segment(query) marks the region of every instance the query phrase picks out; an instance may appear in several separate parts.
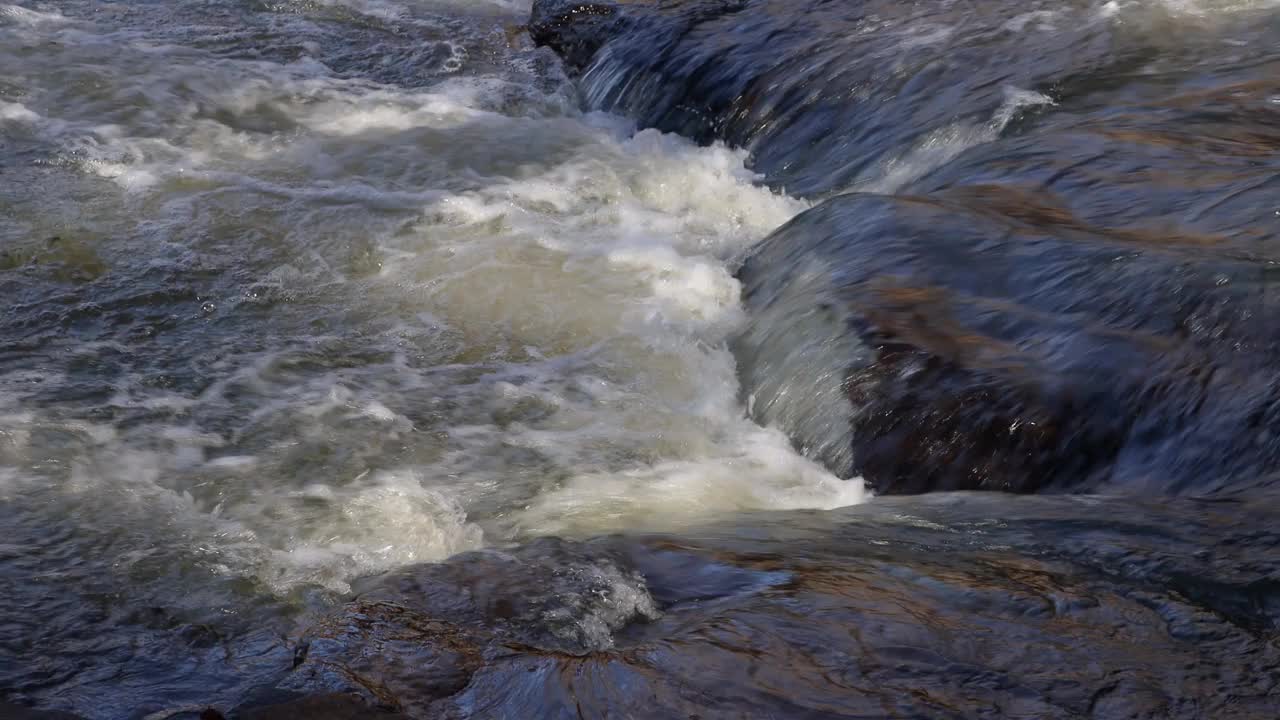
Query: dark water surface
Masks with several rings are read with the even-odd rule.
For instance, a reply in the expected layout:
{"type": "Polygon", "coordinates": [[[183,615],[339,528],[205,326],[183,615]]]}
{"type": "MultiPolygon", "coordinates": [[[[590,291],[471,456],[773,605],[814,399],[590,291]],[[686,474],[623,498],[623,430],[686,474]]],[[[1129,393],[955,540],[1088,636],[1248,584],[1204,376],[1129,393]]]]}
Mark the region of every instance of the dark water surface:
{"type": "Polygon", "coordinates": [[[0,717],[22,706],[109,720],[192,718],[211,708],[230,717],[597,718],[1277,718],[1280,710],[1280,6],[1260,0],[856,1],[822,0],[394,0],[24,1],[0,6],[0,626],[0,717]]]}

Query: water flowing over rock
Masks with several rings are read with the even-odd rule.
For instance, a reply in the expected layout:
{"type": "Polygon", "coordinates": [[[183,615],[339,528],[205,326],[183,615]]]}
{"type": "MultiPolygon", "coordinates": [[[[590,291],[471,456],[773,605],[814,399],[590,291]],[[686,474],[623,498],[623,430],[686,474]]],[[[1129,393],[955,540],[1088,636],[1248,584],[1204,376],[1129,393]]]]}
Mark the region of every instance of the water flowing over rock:
{"type": "Polygon", "coordinates": [[[764,242],[740,271],[753,321],[737,345],[744,380],[759,418],[797,429],[797,439],[845,475],[860,473],[882,492],[916,492],[941,489],[1064,489],[1167,493],[1237,492],[1272,482],[1280,448],[1272,439],[1279,430],[1274,322],[1280,297],[1261,282],[1270,262],[1203,246],[1091,227],[1037,197],[998,186],[971,186],[927,198],[850,195],[832,199],[795,219],[764,242]],[[840,400],[815,404],[814,393],[793,393],[793,378],[817,375],[829,385],[817,391],[840,400]]]}
{"type": "Polygon", "coordinates": [[[673,2],[576,2],[537,0],[530,27],[535,40],[564,52],[570,66],[582,68],[582,93],[590,107],[626,114],[640,123],[707,142],[717,139],[752,149],[755,168],[772,184],[798,195],[826,194],[878,173],[880,162],[919,143],[958,144],[967,135],[982,135],[987,125],[1008,123],[1018,106],[1044,103],[1030,92],[1084,74],[1125,66],[1146,50],[1147,22],[1118,27],[1100,16],[1101,2],[924,2],[795,0],[677,0],[673,2]],[[956,137],[934,137],[939,131],[956,137]]]}
{"type": "Polygon", "coordinates": [[[445,0],[0,0],[0,566],[0,720],[326,720],[880,718],[1275,720],[1280,702],[1280,108],[1280,4],[1267,0],[445,0]]]}
{"type": "Polygon", "coordinates": [[[555,1],[535,4],[545,43],[570,35],[588,103],[705,141],[721,140],[751,148],[753,168],[795,194],[831,196],[755,248],[739,272],[751,320],[735,347],[747,397],[757,419],[786,429],[800,448],[844,476],[861,475],[881,493],[974,489],[1187,493],[1237,492],[1272,483],[1280,462],[1277,360],[1280,253],[1275,84],[1279,30],[1270,16],[1218,14],[1211,23],[1198,22],[1156,2],[1119,8],[1084,2],[1029,6],[1016,13],[1004,3],[789,3],[748,0],[741,2],[621,3],[592,11],[610,22],[582,23],[555,1]]]}
{"type": "Polygon", "coordinates": [[[1276,576],[1258,577],[1253,571],[1271,565],[1280,540],[1274,532],[1251,529],[1273,516],[1236,502],[1137,506],[1122,524],[1107,518],[1101,500],[1028,499],[1013,511],[988,494],[924,503],[893,498],[835,514],[771,517],[768,527],[788,537],[785,554],[732,528],[705,528],[696,542],[669,537],[607,538],[584,543],[544,541],[489,559],[461,556],[441,565],[400,570],[309,633],[309,649],[286,687],[352,693],[369,705],[415,718],[516,717],[563,718],[674,718],[1037,717],[1268,718],[1273,713],[1280,654],[1273,641],[1280,610],[1274,599],[1276,576]],[[608,648],[587,642],[572,647],[555,638],[567,619],[591,626],[596,608],[617,602],[579,579],[590,566],[592,576],[640,575],[659,612],[634,614],[614,628],[608,648]],[[1249,550],[1195,553],[1206,531],[1249,550]],[[548,580],[567,612],[547,612],[538,587],[548,580]]]}

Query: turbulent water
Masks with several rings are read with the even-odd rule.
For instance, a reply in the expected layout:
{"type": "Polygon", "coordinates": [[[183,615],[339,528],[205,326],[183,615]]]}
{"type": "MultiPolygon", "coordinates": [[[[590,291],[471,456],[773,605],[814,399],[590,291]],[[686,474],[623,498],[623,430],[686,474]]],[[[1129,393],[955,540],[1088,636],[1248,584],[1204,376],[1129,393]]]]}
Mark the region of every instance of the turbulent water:
{"type": "MultiPolygon", "coordinates": [[[[34,1],[0,5],[0,599],[0,701],[111,720],[192,716],[333,691],[408,717],[1275,717],[1280,705],[1280,537],[1273,413],[1277,297],[1267,289],[1280,225],[1280,15],[1265,2],[787,2],[763,0],[529,4],[526,0],[34,1]],[[978,397],[952,364],[876,385],[861,416],[845,375],[870,352],[849,323],[795,310],[829,292],[832,265],[848,278],[912,273],[955,286],[987,273],[1009,280],[947,335],[1049,350],[1017,366],[1116,392],[1083,403],[1085,422],[1036,395],[1069,442],[1035,455],[1017,442],[961,445],[964,431],[1008,419],[981,404],[1008,389],[1000,369],[978,397]],[[862,475],[879,490],[1073,486],[1102,495],[951,494],[871,499],[862,475]],[[1055,188],[1067,206],[964,190],[1004,182],[1055,188]],[[1038,252],[962,258],[993,236],[1024,238],[1038,252]],[[1156,258],[1095,288],[1070,282],[1128,257],[1156,258]],[[1194,365],[1212,355],[1209,371],[1166,383],[1157,360],[1194,365]],[[928,386],[979,409],[943,421],[928,386]],[[1063,236],[1104,248],[1082,259],[1052,244],[1063,236]],[[1190,293],[1212,301],[1168,310],[1158,299],[1190,293]]],[[[936,334],[898,330],[902,341],[937,350],[936,334]]]]}

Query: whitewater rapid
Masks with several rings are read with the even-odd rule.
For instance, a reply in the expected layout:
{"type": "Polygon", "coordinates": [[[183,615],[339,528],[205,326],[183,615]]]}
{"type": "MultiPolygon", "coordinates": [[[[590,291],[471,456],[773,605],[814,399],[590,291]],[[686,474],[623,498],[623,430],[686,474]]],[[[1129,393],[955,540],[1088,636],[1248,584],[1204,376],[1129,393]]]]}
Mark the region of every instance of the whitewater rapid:
{"type": "Polygon", "coordinates": [[[45,363],[9,363],[0,372],[5,497],[15,507],[92,514],[83,532],[132,535],[113,562],[114,573],[143,562],[188,564],[285,593],[309,584],[344,592],[355,577],[526,536],[665,527],[734,510],[842,506],[862,501],[861,483],[841,481],[797,453],[782,434],[747,420],[726,340],[742,322],[734,265],[754,242],[807,205],[755,185],[743,152],[635,129],[619,117],[579,111],[572,86],[546,51],[516,48],[479,13],[467,33],[395,57],[394,69],[374,54],[344,66],[328,45],[348,22],[426,36],[454,30],[416,5],[366,2],[332,6],[332,16],[279,13],[245,53],[246,31],[214,27],[218,18],[177,17],[187,25],[4,6],[0,71],[15,90],[0,97],[0,125],[24,159],[6,170],[18,189],[4,233],[14,263],[31,268],[62,264],[81,274],[66,284],[36,275],[19,283],[11,317],[39,316],[57,293],[60,313],[93,318],[38,339],[45,363]],[[416,71],[420,87],[397,83],[416,71]]]}

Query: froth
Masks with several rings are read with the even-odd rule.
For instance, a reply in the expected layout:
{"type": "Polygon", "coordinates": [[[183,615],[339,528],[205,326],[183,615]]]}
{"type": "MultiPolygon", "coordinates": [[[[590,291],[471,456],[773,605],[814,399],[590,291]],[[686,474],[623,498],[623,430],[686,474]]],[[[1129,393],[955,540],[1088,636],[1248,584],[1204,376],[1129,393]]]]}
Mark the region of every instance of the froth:
{"type": "Polygon", "coordinates": [[[0,101],[0,120],[5,120],[17,122],[34,123],[40,120],[40,116],[22,104],[14,102],[0,101]]]}
{"type": "Polygon", "coordinates": [[[0,24],[10,24],[30,26],[35,26],[45,24],[59,24],[67,21],[62,15],[55,12],[42,12],[15,5],[3,4],[0,8],[0,24]]]}
{"type": "Polygon", "coordinates": [[[600,532],[621,528],[665,529],[679,528],[727,513],[752,510],[831,509],[861,503],[868,497],[861,480],[842,481],[819,465],[797,454],[781,431],[750,426],[744,419],[736,429],[732,443],[718,448],[716,454],[696,460],[671,461],[615,473],[574,476],[560,487],[539,497],[536,502],[517,516],[523,530],[539,534],[600,532]]]}
{"type": "Polygon", "coordinates": [[[718,146],[704,148],[652,130],[633,134],[615,118],[593,115],[583,121],[598,130],[570,158],[543,171],[442,200],[428,216],[439,222],[396,244],[396,257],[383,271],[391,277],[429,278],[429,294],[445,321],[462,328],[494,328],[507,341],[561,358],[514,367],[487,402],[507,408],[501,415],[531,418],[497,428],[474,424],[450,433],[461,449],[450,461],[466,466],[468,456],[494,453],[494,443],[527,449],[563,468],[566,477],[534,493],[526,510],[504,514],[500,532],[537,533],[688,522],[743,508],[835,507],[863,499],[861,482],[843,482],[797,454],[781,434],[749,423],[738,403],[734,363],[723,342],[740,324],[739,284],[728,268],[753,242],[803,208],[804,204],[755,185],[743,153],[718,146]]]}
{"type": "Polygon", "coordinates": [[[420,477],[410,471],[369,473],[346,481],[324,480],[296,490],[259,485],[253,496],[234,492],[232,478],[264,470],[252,457],[225,457],[205,463],[196,447],[220,444],[215,437],[186,437],[170,432],[173,450],[167,453],[122,450],[106,442],[89,457],[76,463],[60,491],[72,507],[88,501],[117,522],[139,523],[153,528],[158,524],[166,542],[188,554],[208,573],[248,577],[281,594],[303,585],[319,586],[338,592],[349,592],[348,580],[408,564],[435,561],[482,545],[482,530],[466,521],[465,512],[447,494],[424,487],[420,477]],[[203,488],[182,489],[171,485],[178,477],[203,474],[206,483],[229,485],[224,499],[218,500],[203,488]]]}
{"type": "Polygon", "coordinates": [[[342,592],[350,589],[344,580],[414,563],[438,561],[453,554],[482,546],[481,529],[466,522],[464,510],[444,493],[424,488],[420,477],[411,472],[375,474],[339,491],[325,484],[311,486],[292,494],[282,514],[279,502],[274,513],[281,522],[310,530],[298,532],[272,553],[263,572],[268,583],[282,591],[302,582],[320,584],[342,592]],[[307,515],[323,515],[321,523],[307,515]]]}
{"type": "MultiPolygon", "coordinates": [[[[71,422],[20,396],[0,417],[17,429],[0,437],[0,456],[26,469],[13,480],[65,507],[110,506],[93,522],[147,528],[145,542],[224,577],[247,578],[283,596],[310,585],[342,592],[359,576],[531,535],[687,522],[742,509],[832,507],[862,500],[861,482],[843,482],[798,455],[780,433],[751,424],[739,403],[734,361],[725,344],[743,320],[734,266],[754,242],[806,206],[758,185],[743,152],[634,128],[618,117],[580,113],[561,74],[538,75],[536,50],[490,75],[458,74],[418,89],[341,76],[305,53],[284,63],[216,56],[150,39],[77,31],[76,42],[40,44],[41,62],[61,74],[36,77],[31,101],[0,103],[0,121],[36,139],[49,164],[126,203],[104,203],[102,247],[127,310],[137,283],[146,286],[147,321],[102,307],[103,327],[138,325],[162,316],[160,336],[112,336],[120,374],[87,380],[108,385],[85,416],[127,419],[71,422]],[[172,389],[157,387],[154,361],[178,377],[172,389]]],[[[356,2],[358,11],[396,16],[402,5],[356,2]]]]}

